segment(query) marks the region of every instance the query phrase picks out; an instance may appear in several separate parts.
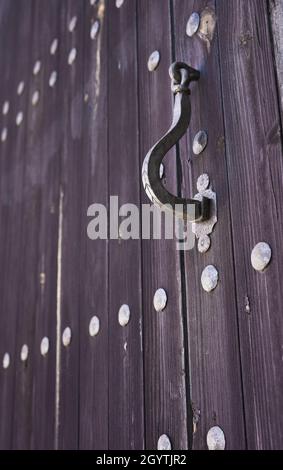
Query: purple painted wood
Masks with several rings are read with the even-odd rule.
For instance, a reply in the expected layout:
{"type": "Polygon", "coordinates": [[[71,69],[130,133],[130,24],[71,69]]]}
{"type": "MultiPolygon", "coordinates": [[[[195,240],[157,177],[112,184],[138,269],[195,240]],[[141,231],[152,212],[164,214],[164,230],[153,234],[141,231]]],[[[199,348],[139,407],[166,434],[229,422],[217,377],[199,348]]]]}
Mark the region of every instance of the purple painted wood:
{"type": "Polygon", "coordinates": [[[217,193],[218,220],[211,237],[211,246],[208,252],[203,254],[198,252],[197,245],[185,254],[186,298],[189,336],[191,397],[195,424],[193,442],[193,449],[206,449],[206,435],[210,427],[218,424],[225,433],[228,449],[245,449],[245,436],[239,352],[235,283],[233,267],[233,254],[227,173],[227,166],[224,142],[224,135],[217,36],[218,32],[217,23],[214,32],[212,27],[215,22],[215,1],[198,1],[185,2],[174,1],[175,37],[176,58],[185,62],[199,70],[201,74],[200,81],[191,85],[191,97],[192,113],[191,122],[186,137],[180,142],[180,151],[182,167],[181,187],[183,195],[191,197],[197,193],[196,182],[200,174],[208,173],[213,190],[217,193]],[[219,271],[219,284],[213,292],[208,293],[203,290],[200,280],[203,268],[211,263],[219,271]],[[202,128],[208,133],[208,144],[203,153],[197,156],[192,153],[192,144],[194,136],[202,128]],[[202,18],[199,33],[190,38],[186,34],[186,24],[192,12],[198,12],[202,18]]]}
{"type": "MultiPolygon", "coordinates": [[[[184,325],[181,284],[180,260],[175,241],[163,240],[144,240],[142,244],[143,264],[143,312],[145,380],[144,384],[145,396],[145,436],[147,449],[156,449],[159,436],[166,433],[169,437],[174,449],[186,449],[191,426],[188,421],[187,406],[188,378],[185,361],[184,346],[184,325]],[[163,288],[167,293],[168,301],[165,311],[157,313],[153,306],[153,295],[158,288],[163,288]]],[[[169,128],[172,118],[172,97],[168,69],[172,61],[171,48],[171,29],[169,1],[146,1],[138,2],[138,26],[139,112],[140,156],[142,162],[149,149],[169,128]],[[150,54],[157,49],[161,56],[160,64],[154,72],[148,72],[147,63],[150,54]]],[[[164,160],[166,186],[171,190],[176,192],[176,163],[175,150],[172,150],[164,160]]],[[[142,203],[150,203],[142,187],[142,203]]]]}
{"type": "Polygon", "coordinates": [[[276,91],[275,74],[269,32],[267,3],[255,1],[243,2],[235,0],[233,9],[229,8],[227,2],[217,1],[217,10],[219,29],[219,44],[225,130],[226,150],[228,165],[232,226],[234,246],[238,313],[239,317],[241,356],[244,392],[248,447],[252,449],[275,449],[282,448],[283,438],[283,419],[280,411],[283,405],[283,384],[282,355],[283,333],[281,281],[282,277],[282,253],[283,249],[282,228],[283,169],[282,160],[282,130],[280,124],[278,96],[276,91]],[[272,248],[272,262],[264,273],[255,272],[251,265],[250,257],[254,244],[265,240],[272,248]],[[249,315],[246,310],[247,302],[249,306],[249,315]]]}
{"type": "MultiPolygon", "coordinates": [[[[117,240],[109,240],[109,272],[108,285],[109,307],[109,322],[108,326],[109,344],[108,369],[109,373],[109,449],[143,449],[144,443],[143,393],[144,387],[143,379],[141,277],[141,245],[139,240],[121,240],[117,231],[117,240]],[[118,322],[118,312],[122,304],[128,304],[131,314],[129,324],[123,327],[118,322]]],[[[115,0],[105,3],[108,10],[108,107],[107,111],[108,121],[109,196],[119,196],[119,206],[125,203],[133,203],[138,205],[140,196],[139,187],[140,173],[138,139],[139,122],[138,117],[138,86],[136,44],[137,39],[136,20],[136,1],[126,1],[120,9],[115,6],[115,0]]]]}
{"type": "Polygon", "coordinates": [[[87,236],[87,225],[91,219],[86,216],[88,207],[94,203],[102,204],[108,207],[108,149],[107,145],[108,129],[107,113],[108,91],[107,60],[108,55],[107,42],[107,21],[108,9],[102,1],[99,5],[89,6],[85,9],[84,24],[86,25],[84,35],[84,73],[83,82],[84,90],[83,128],[82,175],[83,182],[81,235],[82,239],[81,246],[80,275],[81,279],[80,286],[80,370],[79,413],[80,417],[79,430],[79,448],[84,449],[108,449],[108,443],[108,298],[108,240],[90,240],[87,236]],[[98,316],[100,324],[100,329],[96,337],[89,336],[89,324],[92,316],[98,316]],[[96,37],[92,40],[90,36],[91,26],[95,21],[99,21],[99,29],[96,37]]]}

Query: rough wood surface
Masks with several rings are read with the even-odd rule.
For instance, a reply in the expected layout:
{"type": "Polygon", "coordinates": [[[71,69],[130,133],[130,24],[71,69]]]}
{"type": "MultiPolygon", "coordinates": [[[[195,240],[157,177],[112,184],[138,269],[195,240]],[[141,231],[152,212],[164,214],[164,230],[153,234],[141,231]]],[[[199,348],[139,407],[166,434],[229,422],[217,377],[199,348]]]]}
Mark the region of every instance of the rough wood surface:
{"type": "MultiPolygon", "coordinates": [[[[180,260],[175,240],[143,240],[142,246],[143,262],[143,312],[145,379],[145,436],[147,449],[155,449],[160,435],[167,434],[174,449],[184,449],[188,447],[188,434],[191,428],[191,423],[187,414],[187,396],[188,379],[187,373],[188,358],[185,358],[184,343],[184,323],[181,284],[180,260]],[[168,297],[167,305],[164,311],[157,313],[153,306],[153,295],[158,288],[164,288],[168,297]]],[[[139,104],[140,108],[139,121],[141,163],[150,148],[167,130],[171,124],[173,106],[168,70],[172,61],[171,40],[170,3],[166,1],[161,2],[146,0],[138,3],[138,57],[139,79],[139,104]],[[158,50],[162,58],[156,71],[148,72],[147,62],[150,55],[154,50],[158,50]]],[[[166,185],[173,191],[177,192],[176,177],[176,154],[174,148],[164,160],[166,185]]],[[[142,187],[142,203],[149,203],[142,187]]]]}
{"type": "Polygon", "coordinates": [[[281,113],[283,113],[283,51],[283,4],[282,0],[269,0],[269,11],[270,15],[272,32],[274,49],[275,61],[277,69],[277,76],[279,92],[280,97],[281,113]]]}
{"type": "Polygon", "coordinates": [[[235,281],[233,269],[233,254],[227,173],[227,164],[225,154],[223,116],[222,110],[217,36],[218,32],[214,1],[190,1],[185,3],[175,0],[174,5],[176,59],[183,60],[200,71],[201,75],[200,81],[191,85],[192,118],[186,137],[181,141],[180,152],[182,171],[181,187],[183,194],[191,197],[197,193],[196,183],[199,176],[204,173],[208,174],[212,188],[216,192],[218,220],[211,236],[211,247],[207,253],[199,253],[196,246],[185,254],[186,299],[188,322],[188,339],[190,355],[190,375],[192,407],[194,412],[195,430],[193,438],[193,449],[206,449],[206,435],[210,427],[217,425],[222,428],[226,436],[227,448],[240,449],[245,447],[245,438],[238,337],[237,314],[235,298],[235,281]],[[219,283],[213,292],[208,293],[203,290],[200,280],[203,268],[211,264],[215,266],[219,274],[219,283]],[[202,128],[208,133],[208,144],[204,152],[197,156],[192,153],[192,146],[194,135],[202,128]],[[186,25],[189,15],[194,11],[198,12],[202,18],[199,32],[190,38],[186,34],[186,25]]]}

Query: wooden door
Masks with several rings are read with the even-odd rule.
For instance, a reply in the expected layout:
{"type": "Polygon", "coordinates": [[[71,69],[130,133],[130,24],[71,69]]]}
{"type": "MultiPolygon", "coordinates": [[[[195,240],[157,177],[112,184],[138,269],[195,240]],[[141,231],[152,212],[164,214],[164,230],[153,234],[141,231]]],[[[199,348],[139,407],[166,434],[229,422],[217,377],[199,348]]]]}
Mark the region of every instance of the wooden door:
{"type": "MultiPolygon", "coordinates": [[[[157,449],[169,443],[174,450],[206,449],[210,429],[224,433],[226,449],[283,449],[283,368],[282,228],[283,167],[282,152],[282,7],[279,1],[251,0],[23,0],[0,0],[1,79],[0,98],[0,357],[0,447],[4,449],[157,449]],[[88,209],[93,203],[104,205],[111,225],[114,195],[119,197],[119,204],[132,203],[139,209],[149,202],[141,182],[141,166],[146,153],[170,126],[174,102],[167,68],[178,59],[201,71],[201,80],[191,85],[192,120],[185,136],[164,159],[163,185],[175,194],[191,197],[197,192],[197,177],[206,173],[217,198],[217,222],[211,235],[211,246],[207,252],[176,250],[176,240],[123,239],[116,230],[112,239],[91,240],[87,235],[88,209]],[[254,270],[251,261],[252,250],[260,241],[269,244],[272,259],[263,271],[254,270]],[[201,284],[202,271],[210,264],[218,271],[218,283],[214,290],[206,293],[201,284]],[[202,129],[208,134],[207,146],[198,156],[192,151],[194,136],[202,129]],[[158,288],[166,291],[166,308],[157,312],[152,301],[158,288]],[[188,36],[188,19],[197,12],[196,31],[188,36]],[[148,68],[148,59],[155,50],[156,64],[148,68]]],[[[225,446],[221,433],[219,442],[209,438],[209,447],[225,446]]]]}

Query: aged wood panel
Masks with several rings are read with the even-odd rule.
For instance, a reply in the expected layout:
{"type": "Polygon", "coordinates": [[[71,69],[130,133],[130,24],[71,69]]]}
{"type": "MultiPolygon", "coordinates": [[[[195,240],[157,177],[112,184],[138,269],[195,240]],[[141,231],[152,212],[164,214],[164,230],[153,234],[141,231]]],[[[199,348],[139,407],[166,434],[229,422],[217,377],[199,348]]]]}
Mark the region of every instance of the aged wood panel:
{"type": "Polygon", "coordinates": [[[82,221],[81,225],[82,239],[80,274],[81,279],[80,286],[80,387],[79,399],[80,403],[79,444],[80,449],[108,449],[108,287],[108,240],[90,240],[87,236],[87,225],[90,220],[86,217],[87,209],[91,204],[96,203],[108,206],[108,156],[107,139],[108,133],[107,104],[108,88],[107,65],[108,50],[107,45],[107,17],[108,13],[107,2],[101,1],[99,5],[89,6],[85,9],[84,18],[85,31],[84,36],[84,95],[85,102],[83,114],[83,128],[82,175],[83,183],[82,210],[82,221]],[[89,324],[92,316],[98,316],[100,323],[100,329],[98,335],[94,337],[89,336],[89,324]],[[94,41],[90,37],[91,24],[99,20],[99,31],[94,41]]]}
{"type": "Polygon", "coordinates": [[[1,23],[0,36],[2,45],[1,60],[2,68],[0,93],[1,100],[0,183],[0,220],[1,232],[0,255],[1,264],[0,285],[1,306],[0,325],[1,362],[0,379],[0,403],[1,409],[0,432],[0,449],[11,449],[13,444],[13,411],[15,388],[16,363],[18,359],[16,344],[17,332],[16,328],[17,322],[17,314],[21,307],[18,296],[21,288],[22,242],[20,235],[23,221],[22,215],[24,203],[23,196],[24,161],[22,149],[24,129],[16,129],[15,118],[18,106],[18,98],[16,94],[17,82],[17,76],[20,70],[20,64],[13,61],[11,57],[15,56],[22,43],[27,51],[28,47],[25,37],[29,23],[21,23],[21,14],[24,14],[24,6],[22,1],[18,7],[19,15],[15,15],[15,10],[6,2],[1,5],[1,23]],[[2,362],[4,353],[8,353],[10,357],[10,365],[8,369],[3,369],[2,362]],[[1,108],[6,100],[11,104],[8,113],[4,115],[1,108]],[[2,131],[5,127],[8,133],[6,141],[2,142],[2,131]]]}
{"type": "MultiPolygon", "coordinates": [[[[141,245],[139,240],[124,240],[119,238],[109,241],[109,275],[108,284],[109,306],[109,354],[108,358],[109,378],[109,449],[142,449],[144,445],[143,384],[142,335],[141,284],[141,245]],[[129,324],[123,327],[118,324],[118,312],[121,304],[127,304],[131,312],[129,324]]],[[[138,145],[138,133],[139,127],[138,116],[136,43],[136,1],[125,2],[122,8],[116,8],[114,0],[107,1],[108,15],[108,93],[109,97],[107,113],[108,119],[109,195],[119,196],[119,206],[126,203],[139,204],[139,182],[140,175],[138,145]]],[[[113,215],[109,217],[113,222],[113,215]]]]}
{"type": "Polygon", "coordinates": [[[57,13],[56,4],[52,0],[48,13],[44,12],[38,3],[25,2],[22,18],[23,24],[28,25],[25,34],[27,44],[20,47],[20,68],[16,75],[18,82],[23,79],[25,83],[24,93],[18,99],[18,110],[24,111],[24,120],[23,124],[24,134],[21,139],[21,151],[25,167],[23,197],[23,224],[20,237],[22,242],[21,287],[19,298],[20,307],[18,312],[17,331],[17,373],[14,406],[14,448],[52,448],[54,441],[55,350],[51,348],[50,352],[45,359],[40,354],[40,340],[46,334],[54,345],[55,335],[56,283],[57,222],[58,218],[57,204],[58,198],[60,159],[58,151],[60,123],[54,127],[57,111],[57,93],[48,86],[48,79],[56,61],[49,53],[49,41],[57,32],[57,13]],[[26,363],[19,361],[22,344],[27,344],[30,352],[26,363]],[[41,71],[35,76],[32,71],[37,59],[41,60],[41,71]],[[32,98],[35,90],[39,90],[39,101],[36,106],[32,106],[32,98]],[[33,19],[32,28],[29,23],[29,19],[33,19]]]}
{"type": "Polygon", "coordinates": [[[80,311],[80,275],[82,208],[82,188],[84,183],[82,169],[82,147],[83,143],[82,118],[84,103],[84,7],[75,0],[69,0],[63,4],[65,8],[62,18],[60,49],[60,78],[64,84],[62,111],[61,118],[63,122],[61,178],[60,190],[62,206],[62,221],[61,230],[62,238],[57,241],[62,246],[61,261],[61,270],[58,268],[57,288],[60,293],[60,305],[57,305],[57,368],[56,373],[58,378],[56,388],[57,400],[56,404],[57,408],[56,414],[57,438],[56,446],[60,449],[78,449],[79,435],[79,344],[81,339],[79,327],[80,311]],[[66,348],[62,343],[62,334],[68,326],[71,330],[71,343],[66,348]],[[77,20],[73,30],[70,25],[75,16],[77,20]],[[76,51],[72,61],[70,55],[72,51],[76,51]]]}
{"type": "Polygon", "coordinates": [[[267,2],[251,1],[247,2],[235,1],[233,10],[225,1],[217,1],[217,9],[219,36],[220,64],[222,79],[226,150],[228,165],[232,226],[234,246],[238,312],[239,317],[241,356],[244,392],[248,448],[269,449],[282,448],[283,436],[283,421],[281,413],[283,396],[282,347],[283,342],[281,281],[282,277],[282,207],[281,203],[283,195],[282,149],[279,114],[274,71],[268,27],[267,2]],[[250,260],[251,249],[260,241],[267,241],[272,248],[273,260],[264,274],[253,270],[250,260]]]}
{"type": "MultiPolygon", "coordinates": [[[[145,381],[145,436],[147,449],[156,449],[159,436],[165,433],[169,436],[174,449],[186,449],[188,445],[188,436],[192,428],[188,421],[186,393],[187,378],[185,367],[184,340],[184,325],[179,254],[174,240],[161,240],[143,240],[142,246],[143,264],[143,306],[145,381]],[[168,296],[168,304],[163,312],[157,313],[153,306],[153,296],[157,288],[164,288],[168,296]]],[[[140,152],[141,164],[150,147],[169,129],[172,117],[172,99],[168,69],[172,61],[170,12],[169,1],[146,0],[138,3],[138,49],[139,109],[140,152]],[[155,72],[148,72],[147,62],[150,55],[155,49],[161,53],[161,61],[155,72]]],[[[165,160],[165,183],[171,190],[176,192],[176,155],[173,149],[165,160]]],[[[150,203],[142,187],[142,203],[150,203]]]]}
{"type": "Polygon", "coordinates": [[[217,36],[219,29],[215,23],[215,2],[198,0],[185,2],[175,0],[174,4],[175,46],[177,58],[201,71],[200,81],[191,85],[191,96],[192,114],[190,126],[186,136],[180,143],[180,153],[182,172],[180,184],[183,195],[190,197],[197,193],[196,183],[199,175],[208,173],[213,190],[217,193],[218,220],[211,237],[211,247],[207,253],[198,253],[197,246],[185,253],[186,299],[188,322],[188,339],[190,355],[190,378],[192,407],[194,412],[195,432],[193,438],[193,449],[206,449],[206,435],[210,427],[217,425],[223,429],[226,437],[226,448],[231,449],[245,449],[245,437],[240,367],[234,270],[233,265],[233,254],[227,173],[227,165],[225,153],[225,137],[223,125],[217,36]],[[215,290],[209,293],[204,291],[200,282],[202,270],[210,263],[217,268],[219,275],[219,283],[215,290]],[[192,144],[194,136],[202,128],[208,133],[208,146],[198,157],[192,153],[192,144]],[[186,24],[192,12],[200,13],[202,19],[199,32],[192,37],[186,36],[186,24]]]}
{"type": "Polygon", "coordinates": [[[281,113],[283,113],[283,56],[282,52],[283,48],[283,4],[282,0],[269,0],[269,11],[270,15],[272,36],[273,42],[275,61],[276,66],[277,70],[277,76],[279,92],[280,100],[281,113]]]}

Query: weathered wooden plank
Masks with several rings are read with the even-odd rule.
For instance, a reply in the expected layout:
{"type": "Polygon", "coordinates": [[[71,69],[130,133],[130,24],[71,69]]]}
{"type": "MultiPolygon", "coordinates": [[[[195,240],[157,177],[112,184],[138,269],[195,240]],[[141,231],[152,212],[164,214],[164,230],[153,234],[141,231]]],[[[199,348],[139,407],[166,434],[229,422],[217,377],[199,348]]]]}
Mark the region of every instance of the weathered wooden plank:
{"type": "Polygon", "coordinates": [[[107,104],[108,88],[107,65],[108,52],[107,45],[107,17],[108,13],[107,2],[100,1],[98,5],[86,7],[84,21],[85,26],[84,39],[84,85],[85,101],[83,115],[83,137],[82,170],[83,192],[81,209],[82,213],[82,232],[80,300],[80,387],[79,398],[80,402],[79,445],[80,449],[108,449],[108,244],[107,240],[90,240],[87,236],[87,224],[92,220],[86,217],[88,207],[94,203],[102,204],[108,207],[108,156],[107,139],[108,133],[107,104]],[[94,337],[89,336],[89,324],[92,316],[98,316],[100,325],[99,333],[94,337]],[[99,29],[96,37],[92,40],[90,36],[90,30],[95,21],[99,21],[99,29]]]}
{"type": "MultiPolygon", "coordinates": [[[[143,385],[142,332],[141,285],[141,245],[139,240],[126,240],[118,239],[109,241],[109,282],[108,286],[109,304],[109,324],[108,328],[109,342],[109,449],[142,449],[144,445],[143,385]],[[129,324],[122,328],[118,322],[118,310],[123,303],[129,305],[131,316],[129,324]]],[[[126,203],[139,204],[139,181],[140,175],[138,145],[138,117],[136,43],[136,1],[125,2],[120,9],[115,6],[115,0],[107,1],[109,22],[108,27],[108,100],[109,147],[108,151],[109,163],[109,195],[119,196],[119,206],[126,203]]]]}
{"type": "Polygon", "coordinates": [[[21,306],[18,297],[22,280],[19,266],[22,260],[22,242],[20,236],[22,223],[24,161],[21,147],[23,138],[23,129],[18,129],[15,124],[15,119],[18,106],[18,99],[16,92],[20,64],[10,60],[17,55],[22,44],[27,51],[28,45],[24,38],[29,28],[29,21],[21,24],[21,14],[24,15],[24,2],[19,3],[18,8],[7,1],[1,3],[1,22],[0,37],[2,46],[1,59],[1,85],[0,89],[1,103],[0,180],[0,234],[1,238],[0,249],[1,270],[0,279],[0,342],[1,346],[0,395],[0,410],[1,414],[0,427],[0,449],[12,449],[13,435],[13,413],[16,365],[18,358],[16,347],[17,326],[17,313],[21,306]],[[5,370],[2,365],[3,354],[8,352],[10,359],[10,366],[5,370]],[[2,107],[5,101],[9,101],[9,110],[5,115],[2,111],[2,107]],[[5,127],[8,131],[6,140],[2,141],[2,131],[5,127]]]}
{"type": "Polygon", "coordinates": [[[279,92],[280,100],[281,113],[283,113],[283,53],[282,55],[283,47],[283,4],[282,0],[269,0],[269,11],[271,22],[273,41],[275,60],[277,71],[277,76],[279,92]]]}
{"type": "MultiPolygon", "coordinates": [[[[194,411],[195,431],[193,439],[193,449],[206,449],[206,435],[210,427],[217,425],[223,429],[226,437],[226,448],[231,449],[245,449],[245,437],[238,336],[237,313],[235,298],[235,283],[233,263],[233,250],[231,232],[231,220],[229,210],[229,198],[225,149],[225,135],[222,110],[217,35],[219,30],[217,26],[214,1],[191,0],[185,3],[175,0],[174,5],[176,60],[184,61],[202,72],[199,82],[191,85],[191,96],[192,114],[190,126],[186,137],[181,141],[180,152],[182,171],[181,187],[183,195],[191,197],[197,193],[196,182],[200,174],[208,173],[213,190],[217,193],[218,221],[211,237],[211,247],[207,253],[199,253],[196,246],[185,254],[186,298],[188,325],[188,346],[190,353],[190,378],[192,406],[194,411]],[[200,279],[202,271],[210,263],[217,268],[219,275],[219,284],[213,292],[208,293],[203,290],[200,279]],[[200,129],[204,129],[208,134],[208,146],[202,154],[195,156],[192,151],[193,138],[200,129]],[[192,37],[186,36],[186,24],[192,12],[198,12],[202,18],[199,32],[192,37]]],[[[227,30],[227,24],[220,27],[227,30]]]]}
{"type": "Polygon", "coordinates": [[[32,396],[32,424],[30,440],[32,449],[54,449],[55,431],[55,418],[56,344],[57,262],[58,243],[60,158],[62,125],[58,109],[62,109],[60,98],[63,88],[59,80],[52,89],[49,85],[49,76],[56,69],[60,77],[59,64],[59,51],[54,55],[50,55],[50,43],[59,35],[60,25],[60,4],[54,0],[49,5],[48,14],[38,2],[34,2],[34,25],[31,40],[32,44],[30,64],[30,78],[28,90],[28,117],[25,188],[26,192],[26,220],[23,233],[27,243],[32,244],[27,251],[24,269],[24,274],[26,281],[26,292],[23,292],[23,305],[27,318],[23,331],[31,331],[34,337],[31,341],[28,363],[33,369],[32,396]],[[43,337],[49,338],[49,350],[45,357],[41,353],[41,341],[43,337]],[[32,74],[36,60],[41,60],[41,69],[37,75],[32,74]],[[34,94],[39,91],[38,104],[33,104],[34,94]],[[34,257],[34,265],[31,270],[30,263],[34,257]],[[38,204],[37,214],[32,208],[38,204]],[[32,241],[37,234],[36,240],[32,241]]]}
{"type": "MultiPolygon", "coordinates": [[[[143,240],[142,246],[143,262],[143,305],[145,401],[145,436],[147,449],[156,449],[159,436],[165,433],[169,436],[174,449],[186,449],[188,445],[188,434],[191,430],[187,426],[187,414],[186,383],[188,379],[185,370],[184,337],[184,326],[183,322],[180,265],[179,254],[174,240],[143,240]],[[168,294],[168,303],[166,309],[158,314],[153,307],[153,295],[158,288],[163,288],[168,294]]],[[[140,152],[141,164],[148,151],[170,126],[172,117],[172,99],[168,69],[172,61],[171,46],[171,30],[169,1],[147,1],[138,2],[138,54],[139,100],[140,152]],[[147,68],[147,62],[150,55],[154,50],[158,50],[162,58],[156,71],[150,73],[147,68]]],[[[165,182],[169,189],[176,192],[176,162],[175,151],[172,149],[165,161],[165,182]]],[[[142,187],[142,203],[149,202],[142,187]]]]}
{"type": "Polygon", "coordinates": [[[283,421],[281,413],[283,396],[282,347],[283,342],[281,281],[282,277],[282,267],[281,256],[283,250],[282,231],[282,209],[281,204],[283,193],[282,143],[280,137],[280,123],[270,37],[268,27],[267,2],[250,1],[248,2],[236,1],[232,10],[225,1],[217,1],[219,32],[220,65],[222,78],[226,149],[228,165],[232,226],[234,246],[241,353],[248,448],[253,449],[274,449],[282,447],[283,435],[283,421]],[[255,244],[261,241],[267,241],[272,248],[273,256],[271,264],[264,274],[253,270],[250,260],[251,251],[255,244]]]}
{"type": "Polygon", "coordinates": [[[62,221],[61,231],[62,239],[57,241],[62,247],[61,260],[61,269],[58,269],[57,290],[60,294],[59,306],[57,304],[57,380],[56,391],[57,395],[56,412],[57,439],[56,446],[60,449],[78,449],[79,433],[79,342],[83,340],[80,336],[79,322],[80,308],[80,261],[82,210],[82,190],[83,184],[82,161],[83,157],[82,152],[82,120],[84,101],[84,37],[85,3],[83,7],[75,0],[71,0],[66,3],[65,15],[62,19],[62,23],[60,47],[60,77],[65,87],[63,94],[63,104],[61,117],[63,124],[61,181],[62,221]],[[61,337],[66,327],[71,329],[71,343],[67,346],[63,346],[61,337]],[[75,27],[71,26],[72,20],[75,27]]]}

